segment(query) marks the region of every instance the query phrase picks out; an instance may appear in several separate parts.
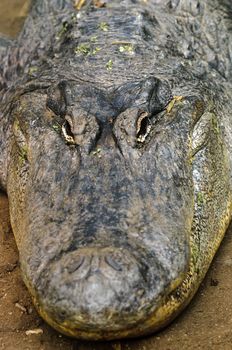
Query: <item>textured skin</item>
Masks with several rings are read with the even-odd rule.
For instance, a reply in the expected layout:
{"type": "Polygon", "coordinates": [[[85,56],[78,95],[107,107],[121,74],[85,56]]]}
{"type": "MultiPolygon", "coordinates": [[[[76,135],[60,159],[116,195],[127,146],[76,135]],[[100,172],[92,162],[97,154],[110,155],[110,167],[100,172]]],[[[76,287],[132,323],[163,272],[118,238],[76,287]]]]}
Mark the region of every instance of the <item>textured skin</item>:
{"type": "Polygon", "coordinates": [[[8,192],[12,225],[19,251],[24,280],[32,295],[38,311],[51,325],[65,334],[86,339],[108,339],[137,336],[153,332],[170,322],[192,298],[206,272],[230,221],[232,210],[232,109],[231,94],[232,64],[231,1],[196,0],[150,1],[104,1],[105,6],[100,8],[90,1],[78,12],[70,1],[54,0],[36,0],[18,41],[10,44],[4,40],[0,50],[1,67],[0,74],[0,179],[2,188],[8,192]]]}

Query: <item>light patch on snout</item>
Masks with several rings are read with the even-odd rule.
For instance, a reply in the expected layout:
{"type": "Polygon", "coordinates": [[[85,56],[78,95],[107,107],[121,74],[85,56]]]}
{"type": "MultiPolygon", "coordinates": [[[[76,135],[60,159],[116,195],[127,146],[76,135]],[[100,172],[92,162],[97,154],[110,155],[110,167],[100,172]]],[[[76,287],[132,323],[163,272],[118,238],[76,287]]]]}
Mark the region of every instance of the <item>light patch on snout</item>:
{"type": "Polygon", "coordinates": [[[211,130],[212,131],[218,133],[216,117],[213,113],[207,112],[205,112],[201,117],[194,127],[193,133],[192,136],[192,156],[193,156],[207,144],[210,137],[211,130]]]}

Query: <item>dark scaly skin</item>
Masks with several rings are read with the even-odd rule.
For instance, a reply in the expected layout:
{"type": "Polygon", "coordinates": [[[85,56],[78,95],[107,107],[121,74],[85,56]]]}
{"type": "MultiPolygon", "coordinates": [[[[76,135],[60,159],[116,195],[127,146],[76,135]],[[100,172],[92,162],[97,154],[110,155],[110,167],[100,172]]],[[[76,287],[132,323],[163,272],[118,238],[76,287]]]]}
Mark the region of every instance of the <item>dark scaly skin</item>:
{"type": "Polygon", "coordinates": [[[105,8],[95,8],[90,0],[79,12],[74,9],[71,1],[53,0],[37,0],[18,40],[11,44],[1,41],[0,100],[0,177],[2,189],[8,192],[12,226],[18,247],[23,277],[39,312],[53,327],[66,334],[83,339],[110,339],[139,336],[153,332],[168,324],[192,298],[206,272],[230,221],[232,210],[232,168],[231,37],[231,1],[197,1],[193,0],[153,1],[105,1],[105,8]]]}

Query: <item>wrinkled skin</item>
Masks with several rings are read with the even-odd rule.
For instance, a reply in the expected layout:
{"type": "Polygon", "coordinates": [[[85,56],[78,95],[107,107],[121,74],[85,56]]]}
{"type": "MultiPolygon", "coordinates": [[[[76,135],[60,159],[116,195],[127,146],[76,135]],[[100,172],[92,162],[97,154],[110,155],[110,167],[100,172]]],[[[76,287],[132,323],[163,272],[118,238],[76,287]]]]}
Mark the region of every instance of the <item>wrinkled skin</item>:
{"type": "Polygon", "coordinates": [[[71,1],[53,0],[34,1],[31,13],[17,42],[10,43],[2,38],[0,53],[3,64],[0,71],[0,130],[1,138],[0,177],[2,189],[8,193],[12,226],[19,251],[23,278],[42,317],[55,328],[66,334],[85,339],[109,339],[138,336],[150,333],[168,324],[191,299],[203,278],[231,219],[232,207],[232,171],[231,34],[231,1],[148,1],[105,1],[105,6],[99,8],[90,3],[77,12],[71,1]]]}

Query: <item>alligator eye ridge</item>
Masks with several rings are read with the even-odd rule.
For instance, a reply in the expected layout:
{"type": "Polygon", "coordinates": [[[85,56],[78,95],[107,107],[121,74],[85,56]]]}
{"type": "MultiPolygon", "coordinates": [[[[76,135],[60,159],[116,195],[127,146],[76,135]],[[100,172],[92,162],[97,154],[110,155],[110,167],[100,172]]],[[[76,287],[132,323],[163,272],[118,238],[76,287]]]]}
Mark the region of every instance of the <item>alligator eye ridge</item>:
{"type": "Polygon", "coordinates": [[[65,139],[68,144],[75,144],[74,136],[71,130],[71,128],[69,122],[66,120],[62,126],[62,132],[65,139]]]}
{"type": "Polygon", "coordinates": [[[144,142],[146,138],[149,134],[151,130],[151,123],[147,112],[143,112],[139,117],[137,121],[137,128],[136,132],[137,142],[142,143],[144,142]]]}

